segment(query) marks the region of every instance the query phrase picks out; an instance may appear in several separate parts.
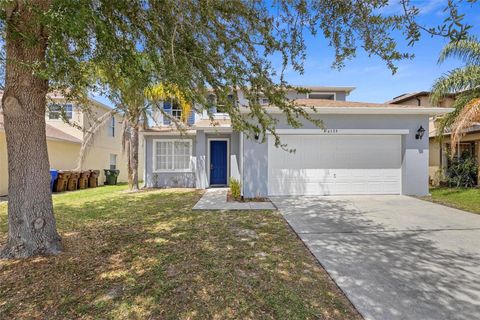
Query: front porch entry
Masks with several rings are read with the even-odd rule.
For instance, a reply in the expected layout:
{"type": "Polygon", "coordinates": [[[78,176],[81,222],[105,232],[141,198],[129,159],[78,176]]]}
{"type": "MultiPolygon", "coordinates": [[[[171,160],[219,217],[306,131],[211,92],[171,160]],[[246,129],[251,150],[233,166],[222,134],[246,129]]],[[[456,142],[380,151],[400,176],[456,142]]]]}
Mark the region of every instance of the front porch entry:
{"type": "Polygon", "coordinates": [[[225,138],[217,139],[208,139],[209,157],[208,174],[209,176],[210,186],[227,186],[228,184],[229,160],[228,162],[229,148],[229,139],[225,138]]]}

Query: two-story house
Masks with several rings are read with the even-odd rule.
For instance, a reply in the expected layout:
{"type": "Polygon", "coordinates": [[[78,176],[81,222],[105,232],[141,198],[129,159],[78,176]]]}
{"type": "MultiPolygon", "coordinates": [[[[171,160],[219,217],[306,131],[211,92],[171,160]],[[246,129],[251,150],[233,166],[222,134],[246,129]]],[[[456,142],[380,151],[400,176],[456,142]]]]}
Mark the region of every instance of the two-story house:
{"type": "MultiPolygon", "coordinates": [[[[439,135],[438,126],[439,117],[431,117],[429,124],[429,147],[430,151],[429,156],[429,171],[430,183],[434,185],[438,185],[442,179],[443,174],[448,167],[450,162],[450,153],[451,148],[450,133],[446,132],[440,133],[444,136],[442,140],[436,139],[439,135]]],[[[475,157],[480,164],[480,123],[467,129],[456,149],[457,151],[457,156],[463,156],[467,155],[475,157]]],[[[422,106],[429,107],[434,107],[430,100],[430,92],[426,91],[421,91],[401,95],[385,103],[394,104],[401,104],[422,106]]],[[[438,106],[444,108],[449,108],[454,104],[455,95],[451,95],[442,100],[438,106]]],[[[480,183],[480,170],[478,173],[477,183],[480,183]]]]}
{"type": "MultiPolygon", "coordinates": [[[[142,132],[145,152],[145,187],[193,187],[202,189],[219,186],[227,186],[231,177],[241,181],[242,195],[247,198],[283,195],[385,194],[428,195],[428,137],[423,138],[423,128],[428,129],[429,117],[446,113],[452,109],[405,105],[379,104],[347,101],[347,97],[354,87],[332,87],[316,86],[306,88],[310,93],[303,93],[292,89],[287,96],[323,122],[323,127],[319,128],[305,119],[298,119],[303,123],[303,128],[291,128],[280,109],[264,101],[266,111],[279,121],[275,130],[285,144],[296,152],[289,152],[274,146],[274,139],[269,135],[264,143],[258,138],[248,138],[244,133],[233,130],[228,115],[216,112],[213,123],[205,112],[189,114],[186,130],[180,131],[166,119],[157,119],[157,126],[142,132]]],[[[235,102],[241,113],[247,116],[249,112],[248,104],[241,92],[237,92],[238,98],[235,102]]],[[[177,118],[181,118],[181,109],[169,102],[164,102],[164,111],[177,118]]]]}
{"type": "MultiPolygon", "coordinates": [[[[89,99],[88,108],[82,108],[78,104],[67,102],[60,94],[49,94],[49,104],[46,114],[46,125],[47,145],[51,169],[64,170],[72,170],[77,168],[81,147],[87,133],[98,118],[111,110],[111,108],[93,99],[89,99]],[[68,119],[69,123],[64,122],[63,115],[68,119]]],[[[82,170],[87,170],[91,169],[100,170],[99,184],[103,184],[105,180],[103,169],[120,169],[119,181],[127,182],[127,161],[126,156],[122,149],[122,116],[117,114],[112,116],[108,123],[97,131],[87,151],[82,170]]],[[[0,113],[0,195],[6,195],[8,191],[8,167],[5,134],[3,128],[3,119],[0,113]]],[[[143,179],[143,145],[140,144],[139,180],[143,179]]]]}

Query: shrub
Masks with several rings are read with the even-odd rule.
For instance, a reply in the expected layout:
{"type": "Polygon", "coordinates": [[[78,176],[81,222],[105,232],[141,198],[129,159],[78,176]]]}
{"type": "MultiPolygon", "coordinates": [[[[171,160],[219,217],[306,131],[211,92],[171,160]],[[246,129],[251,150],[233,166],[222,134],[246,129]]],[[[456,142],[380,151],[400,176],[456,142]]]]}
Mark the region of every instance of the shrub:
{"type": "Polygon", "coordinates": [[[232,178],[230,180],[230,188],[232,197],[236,200],[240,200],[241,196],[241,185],[239,180],[232,178]]]}
{"type": "Polygon", "coordinates": [[[447,182],[450,187],[464,187],[466,188],[475,186],[477,177],[478,165],[474,157],[465,154],[460,157],[456,157],[452,159],[450,164],[447,170],[446,175],[447,182]]]}

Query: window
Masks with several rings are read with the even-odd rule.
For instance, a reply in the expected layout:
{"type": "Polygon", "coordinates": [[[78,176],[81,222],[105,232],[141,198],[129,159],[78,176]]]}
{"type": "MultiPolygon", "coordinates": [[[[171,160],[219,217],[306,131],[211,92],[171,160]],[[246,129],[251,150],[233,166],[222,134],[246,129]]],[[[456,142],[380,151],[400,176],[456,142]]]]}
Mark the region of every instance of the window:
{"type": "Polygon", "coordinates": [[[260,104],[263,105],[268,105],[269,103],[269,99],[265,97],[261,97],[263,98],[260,98],[260,104]]]}
{"type": "Polygon", "coordinates": [[[116,170],[117,168],[117,154],[110,154],[110,170],[116,170]]]}
{"type": "Polygon", "coordinates": [[[182,114],[182,110],[181,108],[178,104],[174,103],[172,107],[172,117],[178,120],[181,120],[182,114]]]}
{"type": "Polygon", "coordinates": [[[319,99],[332,100],[336,100],[336,96],[335,93],[314,92],[313,92],[309,93],[308,94],[308,99],[319,99]]]}
{"type": "Polygon", "coordinates": [[[113,115],[112,117],[109,124],[108,129],[108,135],[112,137],[115,137],[115,118],[113,115]]]}
{"type": "Polygon", "coordinates": [[[71,104],[59,105],[61,104],[50,104],[48,107],[48,115],[50,120],[54,120],[61,119],[62,117],[62,113],[66,113],[65,114],[66,119],[71,120],[73,117],[73,105],[71,104]]]}
{"type": "Polygon", "coordinates": [[[154,172],[169,172],[173,171],[182,172],[191,172],[192,145],[191,140],[154,140],[153,167],[154,172]]]}
{"type": "Polygon", "coordinates": [[[214,94],[211,94],[207,96],[207,105],[210,106],[214,106],[216,103],[216,98],[214,94]]]}
{"type": "Polygon", "coordinates": [[[211,94],[207,96],[207,106],[210,112],[212,113],[216,113],[217,111],[216,99],[215,95],[211,94]]]}

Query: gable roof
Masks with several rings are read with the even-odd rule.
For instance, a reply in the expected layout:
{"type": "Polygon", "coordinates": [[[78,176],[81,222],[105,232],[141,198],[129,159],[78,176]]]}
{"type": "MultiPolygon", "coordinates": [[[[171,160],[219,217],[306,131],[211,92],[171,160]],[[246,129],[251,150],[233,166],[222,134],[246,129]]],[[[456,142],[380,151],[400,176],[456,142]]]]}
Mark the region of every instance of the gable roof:
{"type": "MultiPolygon", "coordinates": [[[[46,134],[47,140],[61,141],[81,144],[81,140],[66,133],[50,125],[46,124],[46,134]]],[[[0,131],[4,131],[4,122],[3,115],[4,114],[0,113],[0,131]]]]}

